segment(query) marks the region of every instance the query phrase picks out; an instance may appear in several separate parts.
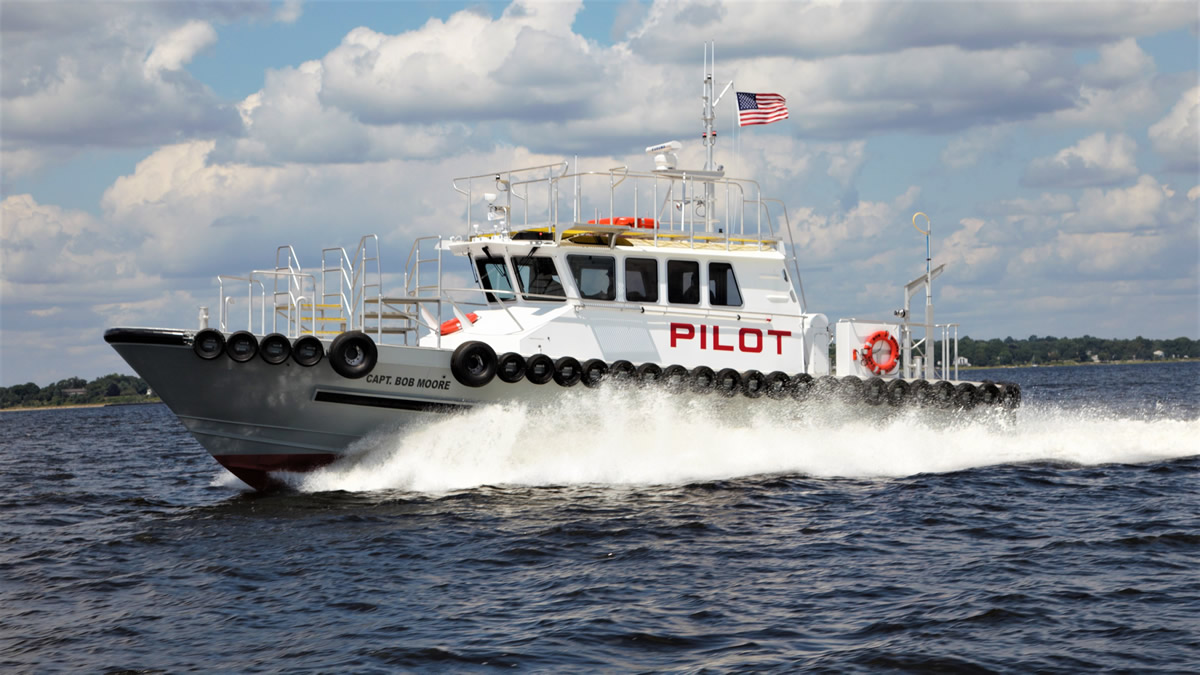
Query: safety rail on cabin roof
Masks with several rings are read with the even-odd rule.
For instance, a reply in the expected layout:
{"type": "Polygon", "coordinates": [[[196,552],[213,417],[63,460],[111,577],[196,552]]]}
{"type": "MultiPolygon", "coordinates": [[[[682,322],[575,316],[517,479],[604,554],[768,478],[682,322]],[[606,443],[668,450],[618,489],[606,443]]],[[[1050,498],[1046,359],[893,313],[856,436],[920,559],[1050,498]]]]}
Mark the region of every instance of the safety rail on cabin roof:
{"type": "Polygon", "coordinates": [[[657,245],[660,239],[685,241],[691,246],[707,243],[756,245],[759,249],[779,243],[768,215],[763,213],[769,200],[763,197],[757,181],[725,177],[715,172],[676,170],[637,172],[621,166],[603,171],[568,172],[569,164],[563,162],[455,178],[452,187],[467,198],[466,221],[468,238],[502,236],[514,230],[527,230],[544,227],[558,239],[567,230],[598,229],[601,225],[625,222],[635,226],[618,230],[629,236],[650,239],[657,245]],[[601,179],[607,180],[607,198],[591,203],[585,201],[584,184],[601,179]],[[562,182],[573,181],[570,191],[570,222],[561,220],[563,192],[562,182]],[[483,230],[475,220],[477,198],[484,200],[491,231],[483,230]],[[711,206],[722,191],[723,219],[718,219],[711,206]],[[533,211],[545,213],[544,221],[530,222],[533,211]],[[545,195],[534,195],[533,186],[545,186],[545,195]],[[747,219],[746,208],[754,207],[754,217],[747,219]],[[643,193],[650,199],[648,209],[642,202],[643,193]]]}

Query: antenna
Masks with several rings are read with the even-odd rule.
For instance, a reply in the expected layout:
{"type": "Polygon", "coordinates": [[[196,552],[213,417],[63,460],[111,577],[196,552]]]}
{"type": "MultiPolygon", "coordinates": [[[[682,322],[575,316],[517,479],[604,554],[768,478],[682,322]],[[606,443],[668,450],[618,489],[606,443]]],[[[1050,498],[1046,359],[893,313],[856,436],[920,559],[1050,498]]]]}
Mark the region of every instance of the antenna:
{"type": "Polygon", "coordinates": [[[945,268],[944,264],[935,269],[931,269],[930,238],[932,230],[931,221],[928,215],[922,212],[918,212],[913,215],[912,222],[914,228],[926,237],[926,274],[908,283],[905,288],[905,298],[904,309],[896,312],[906,323],[904,343],[905,367],[911,362],[912,343],[911,334],[907,328],[910,302],[912,297],[923,284],[925,290],[926,298],[924,332],[924,378],[931,381],[934,377],[934,359],[930,352],[933,345],[934,323],[933,319],[932,282],[945,268]],[[926,222],[924,230],[917,223],[918,217],[923,217],[926,222]]]}

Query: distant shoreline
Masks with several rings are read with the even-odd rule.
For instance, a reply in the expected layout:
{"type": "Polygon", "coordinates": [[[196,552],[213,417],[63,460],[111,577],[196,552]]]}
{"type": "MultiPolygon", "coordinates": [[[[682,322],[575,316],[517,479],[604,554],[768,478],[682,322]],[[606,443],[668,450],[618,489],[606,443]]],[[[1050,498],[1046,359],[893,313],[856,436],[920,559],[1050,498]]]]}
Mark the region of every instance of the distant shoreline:
{"type": "Polygon", "coordinates": [[[1096,366],[1131,365],[1185,363],[1200,361],[1200,359],[1184,358],[1174,359],[1144,360],[1129,360],[1094,362],[1056,361],[1044,363],[1037,363],[979,366],[959,366],[959,370],[979,370],[1047,367],[1096,366]]]}
{"type": "Polygon", "coordinates": [[[71,404],[38,406],[29,406],[5,408],[0,408],[0,413],[13,412],[23,412],[45,410],[78,409],[90,408],[113,407],[140,405],[157,404],[162,403],[161,399],[157,399],[152,400],[132,402],[71,404]]]}

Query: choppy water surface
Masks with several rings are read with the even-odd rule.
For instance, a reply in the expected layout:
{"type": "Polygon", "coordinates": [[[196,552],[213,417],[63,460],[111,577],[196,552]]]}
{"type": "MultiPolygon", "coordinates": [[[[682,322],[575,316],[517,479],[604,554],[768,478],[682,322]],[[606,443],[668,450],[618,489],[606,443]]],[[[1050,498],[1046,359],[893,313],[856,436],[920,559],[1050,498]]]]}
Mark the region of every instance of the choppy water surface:
{"type": "Polygon", "coordinates": [[[1015,420],[992,418],[952,423],[906,415],[880,419],[842,408],[769,404],[732,407],[711,400],[572,390],[553,411],[499,406],[364,440],[360,458],[294,481],[297,492],[263,496],[247,492],[209,457],[163,406],[0,413],[0,671],[483,671],[501,668],[540,671],[789,671],[796,670],[1195,671],[1200,657],[1200,363],[978,371],[972,376],[1021,382],[1026,402],[1015,420]]]}

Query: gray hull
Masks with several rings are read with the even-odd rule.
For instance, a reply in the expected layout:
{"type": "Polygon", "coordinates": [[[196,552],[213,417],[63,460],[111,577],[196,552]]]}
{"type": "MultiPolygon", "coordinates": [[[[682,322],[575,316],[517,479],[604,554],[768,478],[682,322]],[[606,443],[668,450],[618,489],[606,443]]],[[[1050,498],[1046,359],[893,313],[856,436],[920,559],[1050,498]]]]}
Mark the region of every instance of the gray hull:
{"type": "Polygon", "coordinates": [[[116,328],[107,332],[105,338],[151,387],[195,437],[225,467],[253,488],[266,489],[275,484],[269,473],[277,471],[310,471],[343,456],[351,445],[375,429],[397,429],[432,416],[452,414],[476,404],[520,396],[526,400],[547,397],[556,386],[540,386],[524,381],[508,385],[497,380],[477,389],[457,383],[450,370],[451,351],[407,346],[380,345],[378,364],[366,378],[348,379],[336,373],[325,358],[309,368],[289,360],[275,366],[257,357],[241,364],[223,355],[210,360],[199,358],[190,344],[191,331],[116,328]]]}

